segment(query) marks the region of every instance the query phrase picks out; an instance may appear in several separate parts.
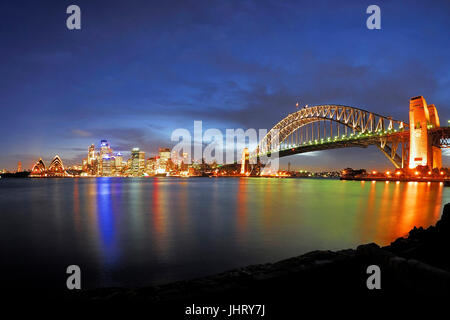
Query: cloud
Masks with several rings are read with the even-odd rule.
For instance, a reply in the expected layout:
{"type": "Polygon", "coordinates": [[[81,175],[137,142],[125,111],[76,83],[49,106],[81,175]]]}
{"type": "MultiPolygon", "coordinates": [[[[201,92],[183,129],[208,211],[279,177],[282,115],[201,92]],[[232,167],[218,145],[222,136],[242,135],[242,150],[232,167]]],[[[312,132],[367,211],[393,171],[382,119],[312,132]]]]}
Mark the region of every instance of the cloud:
{"type": "Polygon", "coordinates": [[[77,136],[82,137],[91,137],[92,135],[92,133],[84,130],[78,129],[73,129],[72,132],[74,134],[77,136]]]}

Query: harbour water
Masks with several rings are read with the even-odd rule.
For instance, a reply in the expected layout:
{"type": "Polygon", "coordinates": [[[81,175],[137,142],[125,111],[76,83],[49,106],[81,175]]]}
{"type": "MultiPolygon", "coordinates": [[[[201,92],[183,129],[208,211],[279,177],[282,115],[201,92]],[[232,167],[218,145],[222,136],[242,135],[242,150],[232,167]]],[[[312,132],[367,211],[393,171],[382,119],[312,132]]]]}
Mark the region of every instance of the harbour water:
{"type": "Polygon", "coordinates": [[[251,264],[272,262],[318,249],[338,249],[353,248],[362,243],[375,242],[383,246],[408,232],[414,226],[426,227],[435,223],[440,217],[442,205],[450,201],[450,190],[441,183],[346,181],[317,179],[231,178],[82,178],[76,179],[0,179],[0,230],[1,280],[3,286],[65,287],[67,265],[79,265],[82,271],[82,288],[121,286],[144,286],[207,275],[251,264]]]}

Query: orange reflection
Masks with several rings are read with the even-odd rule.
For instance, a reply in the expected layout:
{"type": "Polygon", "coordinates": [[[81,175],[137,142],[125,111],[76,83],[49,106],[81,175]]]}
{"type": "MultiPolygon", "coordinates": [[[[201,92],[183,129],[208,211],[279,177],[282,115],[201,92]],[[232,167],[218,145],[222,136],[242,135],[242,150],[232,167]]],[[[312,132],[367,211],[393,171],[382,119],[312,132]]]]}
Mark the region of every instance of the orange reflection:
{"type": "Polygon", "coordinates": [[[247,213],[247,179],[243,178],[240,178],[239,180],[237,196],[237,222],[240,233],[244,232],[246,227],[247,213]]]}
{"type": "MultiPolygon", "coordinates": [[[[367,201],[366,213],[361,216],[359,232],[362,242],[372,241],[384,245],[388,244],[397,238],[406,236],[412,228],[422,226],[425,228],[435,223],[439,217],[442,201],[442,191],[443,187],[436,183],[429,184],[412,182],[404,183],[397,182],[394,184],[385,184],[371,183],[367,201]]],[[[360,206],[360,212],[364,208],[360,206]]],[[[360,188],[364,188],[363,183],[360,188]]]]}
{"type": "Polygon", "coordinates": [[[98,238],[97,219],[97,178],[92,178],[94,179],[90,179],[90,183],[88,185],[87,191],[88,195],[86,203],[86,208],[84,211],[88,213],[88,224],[90,231],[91,234],[95,236],[95,240],[96,239],[98,238]]]}
{"type": "Polygon", "coordinates": [[[77,232],[80,232],[80,205],[79,192],[78,179],[75,179],[74,183],[73,196],[73,204],[74,214],[75,228],[77,232]]]}
{"type": "Polygon", "coordinates": [[[161,187],[164,181],[154,177],[152,187],[152,204],[150,207],[153,226],[155,246],[157,247],[158,251],[163,259],[168,258],[166,256],[169,252],[167,249],[167,214],[165,205],[166,201],[164,191],[161,187]]]}

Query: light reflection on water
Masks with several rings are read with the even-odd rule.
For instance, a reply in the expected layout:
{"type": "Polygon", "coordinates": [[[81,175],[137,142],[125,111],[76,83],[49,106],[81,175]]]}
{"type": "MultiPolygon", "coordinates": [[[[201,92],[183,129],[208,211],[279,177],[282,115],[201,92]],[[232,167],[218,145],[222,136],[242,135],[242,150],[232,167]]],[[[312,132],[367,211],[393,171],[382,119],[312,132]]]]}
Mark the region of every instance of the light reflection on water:
{"type": "MultiPolygon", "coordinates": [[[[414,226],[428,226],[438,221],[443,203],[450,202],[449,189],[437,183],[400,183],[340,181],[336,180],[231,178],[214,179],[202,178],[177,179],[173,178],[145,178],[139,179],[99,178],[95,179],[3,179],[0,183],[1,222],[0,226],[1,254],[10,269],[19,270],[30,264],[43,273],[39,278],[46,279],[46,273],[59,273],[62,265],[77,264],[81,266],[85,276],[84,287],[113,286],[136,286],[160,283],[214,273],[249,264],[270,262],[318,249],[340,249],[354,247],[361,243],[374,242],[384,245],[405,234],[414,226]]],[[[47,280],[45,287],[54,285],[47,280]]]]}

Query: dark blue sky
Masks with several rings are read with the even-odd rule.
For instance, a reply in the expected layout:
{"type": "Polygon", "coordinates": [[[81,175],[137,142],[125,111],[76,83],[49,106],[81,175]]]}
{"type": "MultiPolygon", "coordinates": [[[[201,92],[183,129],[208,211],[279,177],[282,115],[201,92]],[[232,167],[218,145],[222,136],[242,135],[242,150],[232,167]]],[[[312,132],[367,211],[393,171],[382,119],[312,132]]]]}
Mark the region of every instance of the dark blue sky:
{"type": "MultiPolygon", "coordinates": [[[[136,145],[153,154],[159,146],[170,145],[170,133],[177,128],[192,128],[194,120],[203,120],[203,128],[270,128],[288,113],[294,111],[296,101],[309,105],[332,103],[356,106],[408,122],[409,97],[423,94],[428,102],[437,105],[442,123],[450,119],[450,40],[450,1],[263,1],[228,0],[214,1],[89,1],[71,0],[40,1],[4,0],[0,4],[0,73],[1,141],[0,168],[13,169],[19,159],[27,168],[39,157],[49,160],[57,152],[68,165],[85,157],[89,143],[99,143],[99,139],[108,139],[115,150],[127,151],[136,145]],[[66,7],[71,4],[80,5],[82,13],[82,31],[69,31],[66,27],[66,7]],[[365,9],[372,3],[381,6],[381,30],[367,30],[365,9]]],[[[387,168],[391,165],[376,148],[333,150],[288,158],[299,167],[312,169],[354,167],[387,168]]],[[[449,156],[444,156],[444,164],[449,166],[449,156]]]]}

